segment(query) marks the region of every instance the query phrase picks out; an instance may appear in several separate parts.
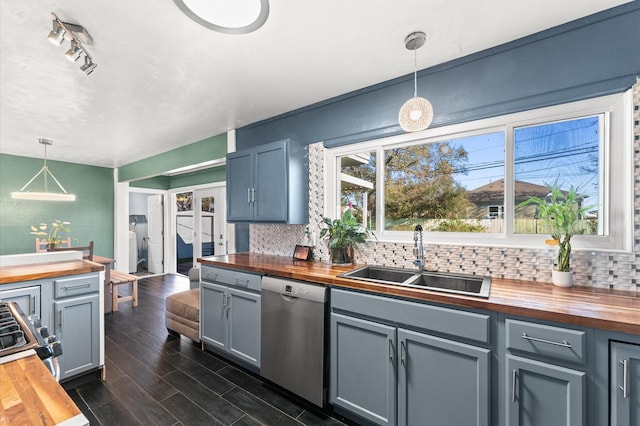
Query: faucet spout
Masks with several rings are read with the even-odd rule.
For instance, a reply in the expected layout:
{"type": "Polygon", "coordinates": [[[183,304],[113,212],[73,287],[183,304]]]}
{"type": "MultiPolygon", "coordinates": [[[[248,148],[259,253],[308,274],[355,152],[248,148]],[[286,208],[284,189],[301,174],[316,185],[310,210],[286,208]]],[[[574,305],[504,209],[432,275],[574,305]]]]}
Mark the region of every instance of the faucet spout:
{"type": "Polygon", "coordinates": [[[421,225],[417,225],[414,230],[414,234],[413,236],[414,242],[413,253],[416,258],[413,262],[414,265],[418,267],[419,270],[424,270],[425,258],[425,248],[423,242],[423,229],[421,225]]]}

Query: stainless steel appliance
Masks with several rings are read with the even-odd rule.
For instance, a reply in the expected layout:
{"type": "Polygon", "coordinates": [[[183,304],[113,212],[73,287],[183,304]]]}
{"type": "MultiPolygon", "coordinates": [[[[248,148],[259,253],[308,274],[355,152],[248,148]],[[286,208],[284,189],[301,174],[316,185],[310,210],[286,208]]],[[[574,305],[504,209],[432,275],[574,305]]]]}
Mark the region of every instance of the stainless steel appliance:
{"type": "Polygon", "coordinates": [[[323,406],[325,393],[324,379],[325,375],[324,337],[327,290],[324,286],[309,284],[297,281],[281,279],[265,276],[262,280],[261,307],[261,360],[260,375],[316,405],[323,406]]]}
{"type": "Polygon", "coordinates": [[[60,373],[59,365],[56,358],[62,354],[61,344],[54,335],[49,335],[47,327],[41,327],[39,323],[33,324],[24,313],[16,302],[0,302],[0,360],[4,357],[28,350],[33,349],[51,372],[54,377],[59,381],[60,373]]]}

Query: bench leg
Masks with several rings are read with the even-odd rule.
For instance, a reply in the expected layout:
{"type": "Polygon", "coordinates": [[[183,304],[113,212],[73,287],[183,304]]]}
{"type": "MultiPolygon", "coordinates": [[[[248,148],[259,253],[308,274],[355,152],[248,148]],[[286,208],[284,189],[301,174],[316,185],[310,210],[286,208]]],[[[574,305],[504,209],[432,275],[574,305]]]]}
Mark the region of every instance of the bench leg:
{"type": "Polygon", "coordinates": [[[118,289],[117,285],[115,285],[111,284],[112,292],[111,290],[112,298],[112,312],[118,311],[118,289]]]}
{"type": "Polygon", "coordinates": [[[136,280],[132,282],[132,307],[137,307],[138,303],[138,281],[136,280]]]}

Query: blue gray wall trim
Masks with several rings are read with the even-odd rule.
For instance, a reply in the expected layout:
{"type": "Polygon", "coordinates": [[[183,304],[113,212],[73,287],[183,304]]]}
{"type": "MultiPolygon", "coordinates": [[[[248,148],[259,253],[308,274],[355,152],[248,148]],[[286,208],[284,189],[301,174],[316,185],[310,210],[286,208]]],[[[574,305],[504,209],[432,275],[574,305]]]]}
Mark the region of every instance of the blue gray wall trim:
{"type": "MultiPolygon", "coordinates": [[[[418,94],[428,98],[434,106],[435,116],[432,127],[447,125],[625,91],[631,87],[640,73],[640,0],[635,1],[496,47],[423,70],[418,73],[418,94]]],[[[399,107],[413,94],[412,74],[410,74],[299,109],[238,129],[236,136],[237,149],[243,149],[286,138],[294,139],[306,144],[322,141],[329,147],[369,140],[403,133],[396,121],[399,107]]]]}

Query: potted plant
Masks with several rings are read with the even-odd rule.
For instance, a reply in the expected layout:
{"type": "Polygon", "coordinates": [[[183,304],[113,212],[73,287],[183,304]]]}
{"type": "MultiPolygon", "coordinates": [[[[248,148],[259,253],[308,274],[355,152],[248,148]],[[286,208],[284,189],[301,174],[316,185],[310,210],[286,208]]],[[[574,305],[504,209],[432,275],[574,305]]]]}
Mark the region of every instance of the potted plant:
{"type": "Polygon", "coordinates": [[[373,236],[356,218],[353,214],[352,209],[348,208],[344,212],[341,218],[333,219],[326,217],[322,218],[321,226],[326,226],[320,229],[320,238],[328,238],[328,242],[332,263],[337,264],[345,264],[353,262],[353,250],[358,248],[358,245],[365,242],[368,236],[373,236]]]}
{"type": "Polygon", "coordinates": [[[548,225],[551,233],[552,240],[548,240],[548,244],[557,246],[558,251],[556,269],[552,271],[552,282],[559,286],[568,287],[572,286],[572,274],[570,270],[571,238],[575,235],[583,232],[582,220],[586,212],[596,206],[587,206],[581,207],[581,198],[572,185],[568,191],[561,190],[556,181],[553,185],[546,185],[549,189],[549,194],[544,198],[532,197],[517,206],[520,207],[531,204],[535,205],[537,209],[537,216],[544,224],[548,225]]]}
{"type": "Polygon", "coordinates": [[[40,223],[38,227],[31,225],[31,230],[30,234],[34,235],[47,242],[47,250],[53,250],[57,244],[60,244],[63,240],[62,238],[65,232],[70,232],[70,222],[65,221],[55,220],[50,226],[50,229],[46,223],[40,223]]]}

